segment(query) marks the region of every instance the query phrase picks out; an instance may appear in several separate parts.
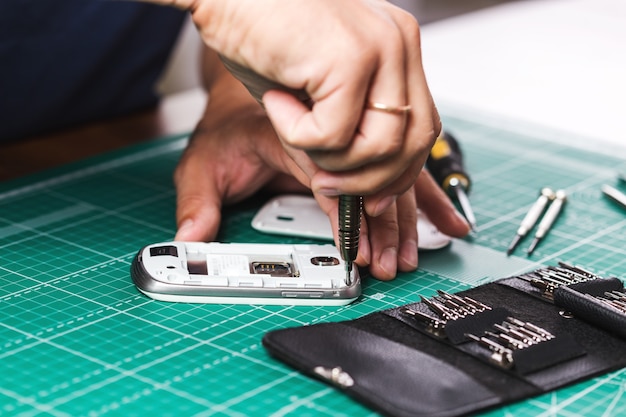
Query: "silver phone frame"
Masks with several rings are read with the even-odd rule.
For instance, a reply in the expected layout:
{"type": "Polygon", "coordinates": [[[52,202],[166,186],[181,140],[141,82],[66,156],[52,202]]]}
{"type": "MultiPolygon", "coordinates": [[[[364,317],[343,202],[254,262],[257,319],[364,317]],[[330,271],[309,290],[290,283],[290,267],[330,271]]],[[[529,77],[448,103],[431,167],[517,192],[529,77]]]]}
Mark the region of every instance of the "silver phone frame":
{"type": "MultiPolygon", "coordinates": [[[[352,269],[352,284],[348,286],[342,279],[343,285],[331,287],[298,288],[290,287],[262,287],[219,285],[195,285],[166,282],[162,279],[158,279],[150,273],[144,264],[144,258],[150,256],[150,248],[163,247],[174,245],[179,248],[186,245],[211,245],[228,245],[229,253],[240,253],[246,256],[260,244],[230,243],[162,242],[145,246],[137,254],[133,260],[131,267],[131,277],[138,290],[149,297],[160,301],[200,303],[257,304],[292,305],[333,305],[337,306],[349,304],[358,298],[361,293],[361,283],[357,267],[352,269]]],[[[294,251],[309,247],[339,259],[340,263],[337,267],[333,266],[333,274],[341,274],[345,279],[345,267],[338,251],[334,245],[324,244],[261,244],[269,254],[275,248],[282,253],[292,247],[294,251]]],[[[304,274],[296,278],[306,284],[308,277],[304,274]]],[[[336,276],[333,282],[339,282],[336,276]]]]}

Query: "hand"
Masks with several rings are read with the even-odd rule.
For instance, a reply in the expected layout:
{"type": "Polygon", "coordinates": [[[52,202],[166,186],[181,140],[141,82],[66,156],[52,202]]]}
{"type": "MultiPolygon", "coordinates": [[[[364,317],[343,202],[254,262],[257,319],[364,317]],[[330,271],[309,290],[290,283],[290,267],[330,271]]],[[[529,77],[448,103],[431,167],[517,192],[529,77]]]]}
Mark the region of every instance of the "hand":
{"type": "Polygon", "coordinates": [[[365,194],[365,210],[369,215],[378,216],[415,184],[433,142],[442,128],[426,83],[421,61],[418,24],[410,14],[384,1],[370,0],[339,1],[333,0],[236,0],[152,0],[157,3],[172,4],[190,10],[193,18],[207,44],[230,60],[269,80],[292,89],[305,91],[314,103],[311,109],[290,94],[277,90],[269,90],[262,96],[266,110],[287,151],[309,178],[310,187],[317,195],[365,194]],[[366,108],[371,101],[393,106],[410,105],[413,109],[409,115],[390,113],[366,108]]]}
{"type": "MultiPolygon", "coordinates": [[[[176,170],[175,177],[178,198],[177,217],[179,228],[175,240],[208,241],[215,239],[221,219],[221,209],[224,204],[234,203],[250,196],[263,187],[269,187],[278,192],[305,192],[309,189],[294,178],[306,182],[308,177],[304,175],[283,150],[267,118],[253,103],[248,109],[220,121],[207,117],[198,127],[176,170]]],[[[460,237],[469,233],[469,227],[456,211],[449,199],[437,185],[427,172],[423,171],[416,182],[415,186],[400,196],[395,203],[377,217],[365,215],[362,222],[359,253],[356,263],[361,266],[369,266],[371,274],[376,278],[386,280],[394,278],[398,271],[411,271],[417,267],[418,261],[416,220],[418,206],[444,234],[460,237]]],[[[330,219],[333,232],[337,241],[338,210],[336,198],[316,195],[317,200],[330,219]]]]}
{"type": "MultiPolygon", "coordinates": [[[[210,99],[203,117],[196,128],[177,166],[174,177],[177,193],[177,218],[178,230],[175,239],[190,241],[210,241],[216,237],[221,219],[222,206],[243,200],[265,187],[282,192],[309,192],[308,188],[301,183],[307,183],[308,178],[284,151],[265,113],[238,82],[227,75],[220,78],[210,90],[210,99]]],[[[217,77],[213,71],[210,77],[217,77]]]]}
{"type": "MultiPolygon", "coordinates": [[[[282,147],[265,113],[238,81],[225,71],[214,54],[206,50],[205,62],[206,70],[205,75],[210,97],[206,111],[180,161],[175,173],[177,193],[177,221],[179,228],[175,240],[212,241],[217,234],[223,205],[239,201],[250,196],[263,187],[269,187],[278,192],[308,192],[309,177],[291,158],[282,147]]],[[[372,275],[382,280],[395,277],[397,270],[408,271],[417,268],[417,248],[416,211],[417,204],[444,233],[454,236],[464,236],[469,230],[466,222],[459,217],[451,203],[427,172],[423,172],[411,189],[401,195],[390,207],[377,217],[363,216],[361,242],[357,264],[370,267],[372,275]]],[[[337,198],[316,194],[316,198],[322,209],[329,216],[336,239],[338,221],[337,198]]],[[[315,171],[315,166],[310,160],[307,165],[308,170],[315,171]]],[[[307,158],[303,151],[299,151],[302,159],[307,158]]]]}

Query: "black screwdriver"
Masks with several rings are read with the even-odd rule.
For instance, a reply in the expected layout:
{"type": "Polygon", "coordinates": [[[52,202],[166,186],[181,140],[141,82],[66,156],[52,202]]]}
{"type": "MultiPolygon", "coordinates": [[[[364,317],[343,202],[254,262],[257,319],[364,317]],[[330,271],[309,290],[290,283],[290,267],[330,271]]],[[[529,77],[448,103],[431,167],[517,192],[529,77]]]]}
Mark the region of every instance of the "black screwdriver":
{"type": "Polygon", "coordinates": [[[342,258],[344,259],[346,271],[346,285],[350,286],[353,284],[352,275],[353,263],[357,256],[358,252],[360,232],[361,216],[363,208],[363,200],[362,196],[340,195],[338,205],[339,215],[338,219],[339,225],[339,240],[342,258]]]}
{"type": "Polygon", "coordinates": [[[435,180],[447,194],[457,201],[472,230],[476,231],[476,219],[466,193],[470,191],[471,181],[464,167],[463,156],[458,142],[454,136],[448,132],[442,131],[432,148],[426,163],[426,166],[435,180]]]}

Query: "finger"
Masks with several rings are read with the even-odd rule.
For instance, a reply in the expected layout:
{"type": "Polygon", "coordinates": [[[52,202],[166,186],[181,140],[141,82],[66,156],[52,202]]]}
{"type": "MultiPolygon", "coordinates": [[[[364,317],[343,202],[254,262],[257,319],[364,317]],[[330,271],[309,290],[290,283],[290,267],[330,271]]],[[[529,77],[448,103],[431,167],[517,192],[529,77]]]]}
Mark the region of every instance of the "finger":
{"type": "Polygon", "coordinates": [[[358,256],[355,262],[358,266],[365,267],[371,265],[371,247],[369,229],[368,222],[368,218],[364,213],[361,218],[358,256]]]}
{"type": "Polygon", "coordinates": [[[360,125],[360,130],[356,132],[349,147],[337,150],[320,150],[306,151],[310,158],[322,169],[333,172],[341,172],[356,169],[382,160],[386,160],[398,154],[402,150],[407,114],[384,113],[380,115],[371,115],[378,110],[364,109],[363,119],[360,125]],[[375,123],[376,119],[390,117],[396,119],[390,127],[390,131],[380,131],[387,125],[382,123],[375,123]]]}
{"type": "Polygon", "coordinates": [[[334,150],[343,149],[351,143],[363,108],[364,96],[369,80],[365,77],[368,73],[364,70],[359,78],[345,74],[346,79],[351,81],[345,83],[330,95],[320,98],[310,107],[291,94],[281,90],[269,90],[263,96],[263,102],[269,118],[282,140],[293,148],[307,151],[318,150],[334,150]]]}
{"type": "Polygon", "coordinates": [[[407,121],[406,131],[407,141],[413,145],[412,149],[418,157],[419,163],[423,166],[430,150],[441,130],[441,122],[427,83],[422,61],[421,52],[419,25],[402,24],[403,21],[413,21],[414,17],[402,10],[396,8],[395,16],[405,32],[406,42],[405,46],[408,101],[413,108],[407,121]]]}
{"type": "Polygon", "coordinates": [[[211,241],[216,237],[221,219],[221,194],[209,175],[205,171],[205,161],[199,157],[200,153],[194,153],[188,148],[176,169],[174,179],[177,195],[177,204],[176,215],[178,230],[175,236],[175,240],[184,241],[211,241]]]}
{"type": "Polygon", "coordinates": [[[417,160],[410,161],[407,167],[403,165],[402,158],[398,158],[397,162],[389,161],[369,165],[360,169],[339,174],[320,170],[314,173],[311,178],[311,188],[320,194],[329,195],[338,195],[342,194],[366,196],[364,200],[364,208],[366,213],[371,216],[376,217],[394,203],[397,197],[413,187],[416,179],[422,169],[422,164],[417,160]]]}
{"type": "Polygon", "coordinates": [[[373,107],[374,104],[395,108],[404,107],[407,101],[405,84],[404,64],[399,53],[397,57],[387,58],[374,79],[369,94],[369,100],[365,105],[358,128],[349,146],[345,149],[321,150],[315,150],[307,152],[316,164],[323,169],[330,171],[344,171],[351,170],[395,156],[402,150],[405,137],[405,131],[408,115],[406,111],[385,111],[373,107]],[[395,59],[398,68],[388,68],[395,59]]]}
{"type": "Polygon", "coordinates": [[[417,205],[414,190],[409,190],[398,198],[396,202],[399,232],[398,270],[406,272],[415,270],[418,265],[418,245],[417,222],[417,205]]]}
{"type": "Polygon", "coordinates": [[[368,217],[369,240],[371,247],[371,256],[370,271],[373,276],[381,280],[390,280],[396,277],[398,264],[399,230],[396,204],[395,203],[388,209],[377,217],[368,217]]]}
{"type": "MultiPolygon", "coordinates": [[[[275,90],[268,91],[262,98],[274,126],[285,141],[295,148],[306,150],[340,150],[347,147],[360,149],[359,156],[350,160],[349,164],[372,160],[371,154],[375,157],[386,147],[397,148],[397,141],[402,139],[403,120],[388,113],[372,110],[364,111],[368,100],[394,106],[406,104],[406,79],[402,33],[393,20],[379,10],[382,6],[371,7],[364,17],[371,25],[367,36],[354,35],[361,32],[358,27],[349,25],[337,31],[344,37],[343,44],[349,43],[350,48],[340,48],[341,56],[331,54],[325,62],[306,69],[317,71],[308,75],[306,84],[302,86],[312,100],[313,105],[310,111],[291,94],[275,90]],[[355,131],[361,134],[355,138],[355,131]]],[[[305,68],[295,67],[294,74],[305,68]]]]}
{"type": "Polygon", "coordinates": [[[456,209],[450,199],[440,187],[436,183],[428,171],[423,170],[416,181],[415,188],[416,197],[418,206],[437,228],[444,234],[455,237],[462,237],[467,235],[471,230],[469,225],[465,219],[456,209]]]}

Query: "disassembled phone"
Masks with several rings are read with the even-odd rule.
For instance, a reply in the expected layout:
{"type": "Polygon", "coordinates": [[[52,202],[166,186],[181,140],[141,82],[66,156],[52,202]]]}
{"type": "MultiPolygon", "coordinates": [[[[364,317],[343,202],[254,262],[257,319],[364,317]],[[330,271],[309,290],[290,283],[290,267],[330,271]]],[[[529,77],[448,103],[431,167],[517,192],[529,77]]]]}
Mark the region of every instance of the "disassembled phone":
{"type": "Polygon", "coordinates": [[[329,244],[279,244],[176,242],[165,242],[149,245],[141,249],[132,262],[131,275],[134,283],[141,292],[152,298],[163,301],[205,303],[304,305],[346,305],[358,298],[362,290],[357,267],[352,269],[351,284],[346,284],[346,268],[336,247],[329,244]]]}
{"type": "MultiPolygon", "coordinates": [[[[282,195],[269,200],[255,215],[251,224],[254,229],[266,233],[320,239],[332,241],[333,235],[328,217],[321,209],[314,198],[302,195],[282,195]]],[[[440,249],[450,244],[452,238],[440,232],[422,212],[418,210],[418,220],[417,225],[419,250],[431,250],[440,249]]]]}

